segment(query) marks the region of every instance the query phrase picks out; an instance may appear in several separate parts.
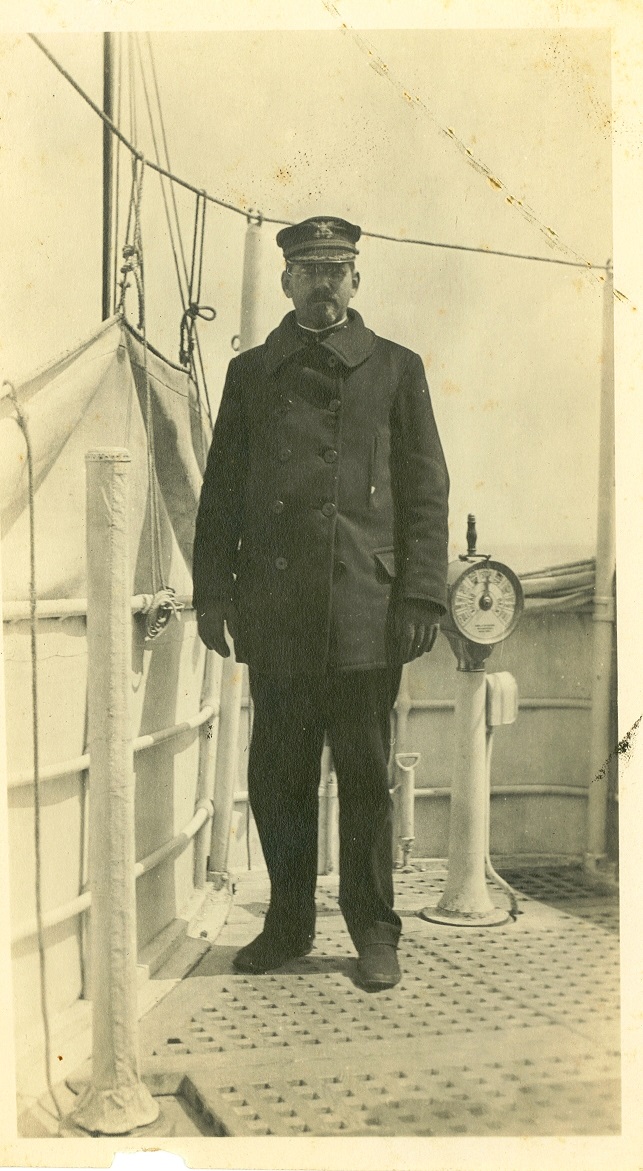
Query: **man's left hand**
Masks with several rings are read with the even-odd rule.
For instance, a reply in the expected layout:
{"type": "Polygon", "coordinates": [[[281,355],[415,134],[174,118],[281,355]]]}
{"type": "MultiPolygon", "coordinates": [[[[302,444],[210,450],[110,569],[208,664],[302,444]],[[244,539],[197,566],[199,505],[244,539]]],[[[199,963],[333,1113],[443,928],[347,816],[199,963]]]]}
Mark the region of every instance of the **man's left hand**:
{"type": "Polygon", "coordinates": [[[400,662],[405,663],[413,660],[431,651],[438,635],[440,612],[432,603],[413,599],[405,599],[398,604],[395,624],[397,649],[400,662]]]}

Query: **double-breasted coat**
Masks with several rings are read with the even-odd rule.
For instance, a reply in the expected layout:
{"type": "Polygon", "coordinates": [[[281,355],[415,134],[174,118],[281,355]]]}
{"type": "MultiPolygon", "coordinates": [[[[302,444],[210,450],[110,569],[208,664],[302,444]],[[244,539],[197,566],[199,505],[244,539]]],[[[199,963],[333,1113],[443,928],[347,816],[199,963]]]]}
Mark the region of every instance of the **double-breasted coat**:
{"type": "Polygon", "coordinates": [[[198,610],[235,603],[235,656],[255,669],[276,674],[323,673],[328,666],[355,669],[386,666],[390,660],[390,616],[397,600],[422,599],[444,609],[446,598],[448,475],[420,356],[374,334],[351,309],[346,323],[320,341],[310,340],[290,312],[262,345],[236,356],[230,363],[207,463],[197,517],[194,556],[194,604],[198,610]]]}

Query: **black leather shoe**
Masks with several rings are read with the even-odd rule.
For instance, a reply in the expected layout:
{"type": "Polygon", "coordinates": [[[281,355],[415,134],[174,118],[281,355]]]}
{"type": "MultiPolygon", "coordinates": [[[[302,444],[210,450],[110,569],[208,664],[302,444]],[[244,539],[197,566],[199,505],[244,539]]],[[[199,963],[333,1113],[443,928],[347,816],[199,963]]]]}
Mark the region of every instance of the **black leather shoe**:
{"type": "Polygon", "coordinates": [[[309,954],[313,946],[313,938],[309,937],[302,942],[278,940],[264,931],[236,954],[232,962],[235,969],[240,972],[258,974],[277,968],[292,960],[309,954]]]}
{"type": "Polygon", "coordinates": [[[384,943],[373,943],[363,947],[360,953],[357,965],[357,970],[359,982],[366,991],[378,991],[393,987],[401,980],[401,974],[395,946],[384,943]]]}

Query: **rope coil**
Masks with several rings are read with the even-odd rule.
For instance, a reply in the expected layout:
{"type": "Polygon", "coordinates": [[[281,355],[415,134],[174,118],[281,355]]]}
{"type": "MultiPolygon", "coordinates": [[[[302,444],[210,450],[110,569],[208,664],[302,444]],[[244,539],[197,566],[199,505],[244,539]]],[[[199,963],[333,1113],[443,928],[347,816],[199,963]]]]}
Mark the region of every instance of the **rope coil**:
{"type": "Polygon", "coordinates": [[[151,600],[145,612],[145,641],[152,641],[165,630],[172,617],[180,619],[185,604],[176,600],[176,591],[171,587],[165,587],[157,592],[151,600]]]}

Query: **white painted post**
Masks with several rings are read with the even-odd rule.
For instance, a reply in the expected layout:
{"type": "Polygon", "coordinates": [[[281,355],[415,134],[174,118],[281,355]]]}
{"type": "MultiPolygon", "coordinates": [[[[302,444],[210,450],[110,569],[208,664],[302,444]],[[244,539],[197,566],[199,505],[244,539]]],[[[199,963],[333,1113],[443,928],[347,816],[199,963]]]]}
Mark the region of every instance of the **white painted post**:
{"type": "Polygon", "coordinates": [[[414,823],[415,789],[415,770],[420,758],[420,753],[395,753],[395,761],[398,777],[395,789],[397,814],[397,836],[396,843],[400,848],[402,857],[401,864],[403,869],[409,868],[409,858],[415,838],[414,823]]]}
{"type": "MultiPolygon", "coordinates": [[[[392,768],[395,768],[396,757],[401,754],[405,754],[408,741],[408,730],[409,718],[412,706],[409,682],[409,664],[404,664],[402,671],[400,684],[394,710],[395,716],[393,745],[394,751],[392,768]]],[[[402,836],[401,813],[401,789],[399,781],[394,770],[393,775],[395,782],[391,791],[393,803],[393,849],[394,867],[399,868],[405,866],[406,860],[400,840],[402,836]]]]}
{"type": "MultiPolygon", "coordinates": [[[[212,651],[206,650],[201,706],[211,706],[214,710],[214,714],[201,729],[196,807],[203,801],[214,802],[215,770],[220,721],[220,712],[219,708],[221,681],[221,658],[212,651]]],[[[203,890],[206,884],[207,870],[207,862],[211,839],[211,826],[209,818],[197,834],[194,847],[194,885],[196,890],[203,890]]]]}
{"type": "Polygon", "coordinates": [[[219,731],[216,759],[216,781],[213,794],[213,818],[207,879],[219,890],[227,883],[227,868],[235,791],[238,781],[239,736],[242,698],[243,666],[235,661],[233,651],[230,658],[224,660],[221,681],[219,731]]]}
{"type": "Polygon", "coordinates": [[[615,617],[614,583],[615,553],[614,348],[614,296],[612,270],[608,267],[604,289],[603,316],[603,341],[601,377],[600,451],[599,458],[597,540],[594,610],[594,630],[589,789],[588,796],[586,870],[595,871],[606,859],[607,815],[610,769],[618,767],[612,756],[615,747],[610,738],[610,711],[613,680],[612,661],[615,617]]]}
{"type": "Polygon", "coordinates": [[[339,805],[337,776],[333,768],[328,775],[327,790],[326,839],[326,873],[338,873],[339,869],[339,805]]]}
{"type": "MultiPolygon", "coordinates": [[[[220,889],[226,882],[235,787],[238,779],[239,733],[243,683],[243,667],[236,663],[233,646],[230,657],[224,660],[222,672],[219,740],[216,763],[216,783],[214,795],[214,811],[208,879],[220,889]]],[[[248,218],[245,242],[240,325],[240,352],[250,348],[261,340],[258,333],[258,295],[260,268],[261,218],[248,218]]]]}
{"type": "Polygon", "coordinates": [[[330,774],[330,748],[326,743],[322,751],[320,777],[320,785],[318,791],[318,834],[317,871],[318,875],[325,875],[328,871],[327,866],[328,862],[327,853],[328,793],[328,785],[330,774]]]}
{"type": "Polygon", "coordinates": [[[90,757],[90,833],[91,945],[93,1052],[91,1080],[70,1118],[91,1133],[124,1134],[156,1120],[160,1108],[139,1076],[138,1046],[134,788],[133,752],[129,707],[131,680],[131,586],[129,564],[129,453],[122,449],[104,449],[87,452],[87,549],[88,733],[90,757]]]}
{"type": "Polygon", "coordinates": [[[489,799],[486,762],[487,750],[487,678],[484,670],[459,670],[456,675],[455,719],[454,723],[455,755],[450,805],[448,873],[444,893],[436,908],[422,910],[422,917],[431,921],[457,925],[492,925],[506,922],[509,913],[495,908],[489,894],[485,872],[487,824],[487,810],[489,799]]]}

